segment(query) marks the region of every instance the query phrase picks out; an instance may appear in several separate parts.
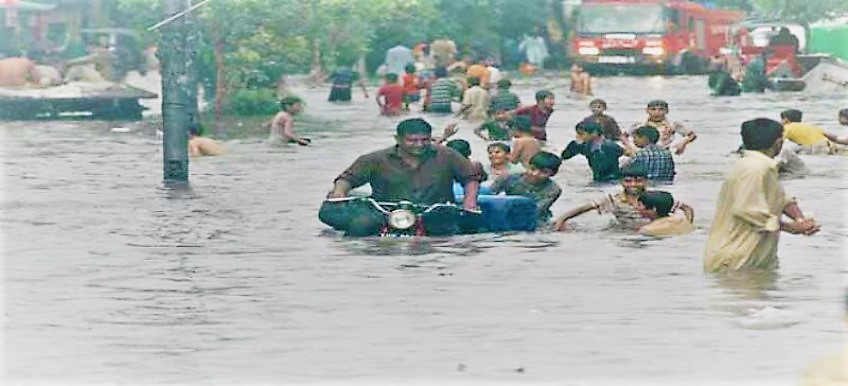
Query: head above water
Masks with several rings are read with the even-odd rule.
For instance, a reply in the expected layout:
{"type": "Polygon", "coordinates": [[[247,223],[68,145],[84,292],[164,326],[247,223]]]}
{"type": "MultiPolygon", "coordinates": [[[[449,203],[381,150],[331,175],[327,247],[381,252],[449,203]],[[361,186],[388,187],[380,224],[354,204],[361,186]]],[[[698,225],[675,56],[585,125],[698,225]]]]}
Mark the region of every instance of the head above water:
{"type": "Polygon", "coordinates": [[[385,79],[386,83],[392,84],[393,83],[397,83],[398,79],[398,75],[394,73],[389,73],[385,75],[385,79]]]}
{"type": "Polygon", "coordinates": [[[642,137],[646,139],[648,144],[655,144],[658,142],[660,135],[659,131],[653,126],[641,126],[634,130],[633,133],[634,137],[642,137]]]}
{"type": "Polygon", "coordinates": [[[562,160],[556,155],[548,152],[542,151],[532,156],[529,162],[530,166],[549,174],[550,175],[555,175],[559,170],[562,160]]]}
{"type": "Polygon", "coordinates": [[[770,152],[772,156],[778,154],[782,146],[783,132],[783,125],[779,122],[766,118],[757,118],[755,119],[746,121],[741,124],[741,135],[744,148],[750,150],[766,152],[770,152]]]}
{"type": "Polygon", "coordinates": [[[404,68],[405,72],[408,74],[412,74],[416,73],[416,66],[413,64],[407,64],[404,68]]]}
{"type": "Polygon", "coordinates": [[[430,148],[432,139],[432,127],[424,120],[420,118],[411,118],[400,122],[396,128],[396,142],[400,150],[408,154],[415,156],[419,156],[423,154],[430,148]]]}
{"type": "Polygon", "coordinates": [[[466,79],[469,87],[479,86],[480,84],[480,79],[476,77],[470,77],[466,79]]]}
{"type": "Polygon", "coordinates": [[[288,96],[281,99],[280,102],[281,109],[284,111],[288,111],[294,106],[298,104],[302,104],[303,103],[302,99],[296,96],[288,96]]]}
{"type": "Polygon", "coordinates": [[[802,122],[803,112],[796,109],[788,109],[783,111],[782,111],[780,115],[781,119],[787,122],[802,122]]]}
{"type": "Polygon", "coordinates": [[[661,100],[657,99],[659,100],[652,100],[648,102],[647,107],[648,109],[655,108],[661,108],[667,111],[669,110],[669,106],[667,102],[665,100],[661,100]]]}
{"type": "Polygon", "coordinates": [[[504,152],[505,153],[510,153],[511,149],[510,145],[506,143],[502,142],[493,142],[495,143],[490,143],[487,147],[487,152],[490,152],[496,149],[498,149],[504,152]]]}
{"type": "Polygon", "coordinates": [[[203,129],[201,125],[199,124],[189,124],[188,129],[190,136],[199,136],[203,133],[203,129]]]}
{"type": "Polygon", "coordinates": [[[637,165],[629,165],[621,170],[621,184],[626,195],[637,196],[646,190],[647,182],[647,169],[638,163],[637,165]]]}
{"type": "Polygon", "coordinates": [[[547,90],[540,90],[535,93],[535,99],[537,103],[541,102],[550,97],[554,97],[554,95],[551,91],[547,90]]]}
{"type": "Polygon", "coordinates": [[[647,217],[656,218],[668,217],[674,205],[674,199],[672,194],[664,191],[653,191],[645,191],[640,194],[637,199],[647,213],[643,212],[643,216],[648,215],[647,217]]]}
{"type": "Polygon", "coordinates": [[[500,89],[508,89],[512,86],[512,82],[508,79],[502,79],[497,82],[497,88],[500,89]]]}
{"type": "Polygon", "coordinates": [[[456,140],[451,140],[447,142],[445,146],[455,150],[465,157],[470,157],[471,153],[472,153],[470,145],[466,140],[460,139],[454,139],[456,140]]]}
{"type": "Polygon", "coordinates": [[[840,124],[844,125],[848,125],[848,108],[843,109],[839,110],[838,115],[838,119],[840,124]]]}
{"type": "Polygon", "coordinates": [[[597,135],[601,135],[603,131],[601,124],[592,118],[588,118],[590,119],[585,119],[577,124],[575,127],[575,131],[579,134],[588,135],[596,134],[597,135]]]}

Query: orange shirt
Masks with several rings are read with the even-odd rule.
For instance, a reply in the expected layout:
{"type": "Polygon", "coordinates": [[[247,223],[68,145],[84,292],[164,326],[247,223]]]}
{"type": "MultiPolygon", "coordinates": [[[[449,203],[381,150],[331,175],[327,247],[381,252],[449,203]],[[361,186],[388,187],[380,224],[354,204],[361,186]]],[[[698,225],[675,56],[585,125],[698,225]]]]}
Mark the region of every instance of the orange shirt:
{"type": "Polygon", "coordinates": [[[403,86],[404,94],[409,95],[418,93],[419,89],[419,79],[417,75],[413,74],[406,73],[403,75],[402,82],[403,86]]]}

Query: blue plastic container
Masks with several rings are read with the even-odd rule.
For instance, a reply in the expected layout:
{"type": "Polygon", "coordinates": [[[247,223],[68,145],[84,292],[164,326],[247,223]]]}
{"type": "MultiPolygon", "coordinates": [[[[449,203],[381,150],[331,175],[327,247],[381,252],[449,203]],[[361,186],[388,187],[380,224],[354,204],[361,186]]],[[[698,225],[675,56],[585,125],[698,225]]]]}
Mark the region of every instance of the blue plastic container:
{"type": "MultiPolygon", "coordinates": [[[[479,227],[483,232],[524,231],[532,231],[536,229],[538,220],[536,202],[530,198],[524,196],[510,195],[492,195],[489,187],[481,187],[478,197],[478,204],[482,212],[479,227]]],[[[454,193],[459,203],[464,198],[462,185],[454,184],[454,193]]]]}

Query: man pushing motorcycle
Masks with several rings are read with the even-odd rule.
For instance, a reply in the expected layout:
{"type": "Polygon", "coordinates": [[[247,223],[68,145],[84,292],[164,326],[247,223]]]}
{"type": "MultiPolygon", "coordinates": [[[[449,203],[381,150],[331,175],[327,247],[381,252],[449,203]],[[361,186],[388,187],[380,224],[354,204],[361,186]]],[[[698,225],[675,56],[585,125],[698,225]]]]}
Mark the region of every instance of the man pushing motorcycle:
{"type": "Polygon", "coordinates": [[[428,205],[440,203],[453,203],[455,199],[453,189],[454,180],[462,184],[464,191],[462,207],[465,211],[477,212],[477,195],[482,174],[470,161],[454,150],[433,144],[431,124],[420,118],[411,118],[400,122],[396,129],[396,145],[361,156],[335,179],[333,189],[329,194],[319,213],[321,220],[335,228],[345,230],[347,234],[357,236],[378,234],[387,221],[379,212],[361,210],[357,211],[345,210],[343,214],[329,206],[332,200],[347,197],[351,189],[370,183],[372,190],[371,198],[377,201],[407,201],[419,205],[428,205]]]}

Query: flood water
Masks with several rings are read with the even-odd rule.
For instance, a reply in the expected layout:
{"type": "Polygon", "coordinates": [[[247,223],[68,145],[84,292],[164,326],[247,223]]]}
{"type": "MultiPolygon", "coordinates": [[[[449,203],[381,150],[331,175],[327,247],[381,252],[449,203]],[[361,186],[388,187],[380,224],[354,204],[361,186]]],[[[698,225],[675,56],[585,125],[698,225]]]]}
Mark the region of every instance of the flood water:
{"type": "MultiPolygon", "coordinates": [[[[590,212],[571,221],[575,229],[570,233],[484,234],[438,239],[345,239],[318,222],[317,211],[334,178],[360,154],[390,145],[396,119],[378,117],[376,104],[355,92],[353,104],[338,106],[326,103],[327,88],[297,90],[308,102],[297,129],[313,139],[313,147],[268,147],[261,138],[227,141],[228,155],[191,160],[191,189],[183,190],[162,187],[161,142],[149,131],[114,132],[106,122],[0,122],[2,145],[3,327],[4,384],[165,384],[169,385],[335,383],[429,384],[544,383],[584,385],[795,384],[806,367],[845,345],[844,293],[846,224],[847,156],[802,156],[812,172],[802,178],[786,179],[783,186],[823,225],[820,234],[810,237],[783,234],[780,243],[780,268],[770,276],[716,277],[702,273],[702,254],[721,182],[739,143],[740,122],[759,116],[776,118],[785,107],[803,109],[806,119],[844,136],[848,130],[836,124],[836,110],[848,107],[846,93],[795,93],[709,98],[704,77],[598,79],[594,90],[610,104],[609,112],[625,127],[645,118],[644,103],[657,97],[670,101],[671,117],[698,131],[699,137],[677,161],[678,178],[669,190],[696,209],[696,232],[672,239],[654,239],[606,230],[611,218],[590,212]]],[[[537,88],[551,88],[557,95],[557,108],[548,125],[550,148],[558,153],[574,135],[573,125],[589,113],[588,100],[568,100],[564,80],[541,79],[515,89],[527,104],[537,88]]],[[[617,186],[593,186],[585,158],[569,159],[555,178],[565,192],[552,208],[555,215],[617,186]]],[[[485,160],[485,143],[473,136],[470,124],[462,124],[458,136],[471,141],[475,158],[485,160]]],[[[440,130],[450,117],[427,118],[440,130]]]]}

